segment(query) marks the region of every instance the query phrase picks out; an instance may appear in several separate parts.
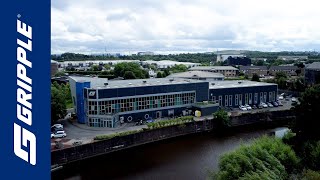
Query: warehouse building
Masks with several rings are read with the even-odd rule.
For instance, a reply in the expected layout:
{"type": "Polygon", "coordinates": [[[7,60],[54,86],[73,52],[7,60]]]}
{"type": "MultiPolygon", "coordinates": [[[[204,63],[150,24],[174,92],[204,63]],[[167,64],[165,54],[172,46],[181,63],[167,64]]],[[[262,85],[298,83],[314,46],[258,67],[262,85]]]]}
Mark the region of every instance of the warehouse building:
{"type": "Polygon", "coordinates": [[[77,77],[69,77],[69,79],[74,106],[77,114],[78,122],[95,127],[116,127],[125,122],[130,122],[151,119],[159,119],[169,117],[189,115],[193,115],[196,110],[200,111],[202,116],[210,115],[216,111],[220,106],[235,107],[241,104],[257,104],[261,102],[265,102],[274,101],[277,94],[277,85],[259,82],[243,81],[213,81],[211,82],[199,80],[175,78],[143,79],[127,80],[109,81],[103,78],[77,77]]]}
{"type": "Polygon", "coordinates": [[[230,66],[196,66],[198,67],[193,67],[188,70],[193,71],[204,71],[209,72],[220,73],[224,75],[226,77],[233,77],[237,76],[238,73],[238,69],[234,67],[230,66]]]}
{"type": "Polygon", "coordinates": [[[247,104],[249,105],[258,104],[262,102],[272,102],[276,100],[277,94],[277,84],[251,81],[242,80],[244,81],[222,81],[210,82],[209,90],[209,94],[211,101],[216,102],[221,106],[228,107],[238,107],[239,105],[243,105],[247,104]]]}
{"type": "Polygon", "coordinates": [[[168,78],[176,78],[193,79],[209,81],[220,81],[224,80],[224,75],[220,74],[222,73],[217,73],[202,71],[186,71],[188,72],[175,73],[168,76],[168,78]]]}
{"type": "MultiPolygon", "coordinates": [[[[70,77],[70,84],[73,101],[76,111],[79,123],[85,123],[90,126],[99,127],[116,127],[123,122],[128,122],[148,119],[149,118],[158,118],[185,115],[190,115],[193,110],[192,105],[198,102],[208,101],[208,95],[209,83],[207,82],[195,80],[177,79],[162,78],[158,79],[148,79],[109,81],[103,78],[75,77],[70,77]]],[[[211,112],[216,110],[219,106],[216,104],[203,106],[203,109],[211,109],[211,112]]]]}

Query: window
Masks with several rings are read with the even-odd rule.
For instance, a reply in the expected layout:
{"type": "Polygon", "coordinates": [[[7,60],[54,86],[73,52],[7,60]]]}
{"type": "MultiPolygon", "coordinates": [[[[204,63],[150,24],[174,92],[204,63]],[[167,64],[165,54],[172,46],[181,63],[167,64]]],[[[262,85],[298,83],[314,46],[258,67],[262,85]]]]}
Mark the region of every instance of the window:
{"type": "Polygon", "coordinates": [[[258,93],[255,93],[254,96],[254,104],[257,104],[258,102],[258,93]]]}
{"type": "Polygon", "coordinates": [[[264,92],[264,102],[267,102],[267,92],[264,92]]]}
{"type": "Polygon", "coordinates": [[[264,102],[263,99],[263,92],[260,92],[260,102],[264,102]]]}
{"type": "Polygon", "coordinates": [[[269,102],[273,101],[272,94],[272,92],[269,92],[269,102]]]}
{"type": "Polygon", "coordinates": [[[219,105],[222,106],[222,96],[219,96],[219,105]]]}
{"type": "Polygon", "coordinates": [[[232,99],[232,95],[229,95],[229,106],[233,106],[232,99]]]}
{"type": "Polygon", "coordinates": [[[242,94],[239,94],[239,105],[242,105],[242,94]]]}
{"type": "Polygon", "coordinates": [[[248,94],[246,92],[245,97],[245,104],[248,104],[248,94]]]}
{"type": "Polygon", "coordinates": [[[225,95],[225,106],[228,106],[228,95],[225,95]]]}
{"type": "Polygon", "coordinates": [[[237,107],[238,103],[238,94],[236,94],[235,97],[235,104],[237,107]]]}
{"type": "Polygon", "coordinates": [[[249,96],[249,104],[252,104],[252,93],[250,93],[249,96]]]}

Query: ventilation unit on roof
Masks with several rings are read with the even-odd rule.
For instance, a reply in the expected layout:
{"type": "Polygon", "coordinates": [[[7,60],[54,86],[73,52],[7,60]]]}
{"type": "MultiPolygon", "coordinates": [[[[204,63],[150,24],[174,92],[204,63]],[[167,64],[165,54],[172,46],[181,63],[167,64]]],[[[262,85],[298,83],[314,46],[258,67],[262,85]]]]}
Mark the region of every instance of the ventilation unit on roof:
{"type": "Polygon", "coordinates": [[[241,84],[243,82],[239,81],[238,84],[241,84]]]}
{"type": "Polygon", "coordinates": [[[170,83],[171,82],[175,80],[172,78],[169,79],[170,83]]]}
{"type": "Polygon", "coordinates": [[[143,79],[143,83],[146,83],[148,81],[144,80],[143,79]]]}
{"type": "Polygon", "coordinates": [[[109,83],[104,83],[104,86],[107,86],[108,84],[109,83]]]}
{"type": "Polygon", "coordinates": [[[215,83],[211,83],[211,85],[215,85],[215,83]]]}

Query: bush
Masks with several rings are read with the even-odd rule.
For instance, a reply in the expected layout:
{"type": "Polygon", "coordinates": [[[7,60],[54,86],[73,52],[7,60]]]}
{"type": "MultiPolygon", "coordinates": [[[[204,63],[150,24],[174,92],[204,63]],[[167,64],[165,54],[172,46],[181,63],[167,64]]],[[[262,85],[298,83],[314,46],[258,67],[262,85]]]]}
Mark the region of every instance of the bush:
{"type": "Polygon", "coordinates": [[[303,176],[302,180],[319,180],[320,178],[320,172],[318,172],[310,170],[307,170],[303,172],[303,176]]]}
{"type": "Polygon", "coordinates": [[[279,179],[284,179],[288,177],[288,173],[291,173],[297,166],[299,161],[297,157],[291,147],[283,143],[281,139],[268,137],[265,136],[254,141],[251,145],[247,146],[243,145],[238,149],[233,152],[228,153],[224,155],[220,158],[219,165],[219,172],[214,175],[215,179],[279,179]]]}
{"type": "Polygon", "coordinates": [[[118,133],[103,135],[99,135],[95,136],[94,140],[104,140],[111,139],[111,138],[124,136],[138,133],[144,131],[142,130],[131,130],[133,131],[118,132],[118,133]]]}

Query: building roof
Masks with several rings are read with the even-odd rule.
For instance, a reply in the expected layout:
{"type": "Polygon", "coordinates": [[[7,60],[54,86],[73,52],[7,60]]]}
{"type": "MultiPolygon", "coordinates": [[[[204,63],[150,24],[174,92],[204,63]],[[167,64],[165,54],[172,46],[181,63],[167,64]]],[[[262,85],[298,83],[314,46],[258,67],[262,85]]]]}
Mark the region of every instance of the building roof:
{"type": "Polygon", "coordinates": [[[320,68],[320,62],[314,62],[311,64],[306,65],[306,69],[312,69],[319,70],[320,68]]]}
{"type": "Polygon", "coordinates": [[[189,79],[188,80],[179,78],[163,78],[143,79],[122,80],[109,80],[105,78],[90,77],[76,76],[69,76],[69,79],[72,79],[77,82],[90,82],[91,84],[91,88],[103,89],[124,88],[131,87],[152,86],[168,85],[179,84],[197,83],[204,82],[204,81],[189,79]],[[105,87],[105,83],[109,83],[106,85],[105,87]]]}
{"type": "Polygon", "coordinates": [[[156,61],[152,60],[147,60],[145,61],[141,61],[142,64],[150,64],[165,65],[177,65],[181,64],[186,65],[200,65],[200,63],[183,62],[182,62],[167,60],[156,61]]]}
{"type": "Polygon", "coordinates": [[[270,70],[281,70],[279,71],[284,70],[296,70],[299,68],[296,66],[272,66],[271,65],[270,70]]]}
{"type": "Polygon", "coordinates": [[[177,78],[225,78],[223,77],[225,76],[220,73],[216,73],[204,71],[186,71],[188,72],[175,73],[168,76],[169,77],[174,78],[172,77],[177,78]]]}
{"type": "Polygon", "coordinates": [[[267,86],[271,86],[276,85],[278,84],[270,83],[260,82],[244,80],[231,80],[229,81],[213,81],[209,82],[209,89],[217,89],[230,88],[247,87],[252,87],[267,86]]]}
{"type": "Polygon", "coordinates": [[[268,70],[267,66],[240,66],[240,70],[268,70]]]}
{"type": "Polygon", "coordinates": [[[237,68],[230,66],[196,66],[198,67],[193,67],[188,70],[200,70],[204,71],[217,70],[238,70],[237,68]]]}

